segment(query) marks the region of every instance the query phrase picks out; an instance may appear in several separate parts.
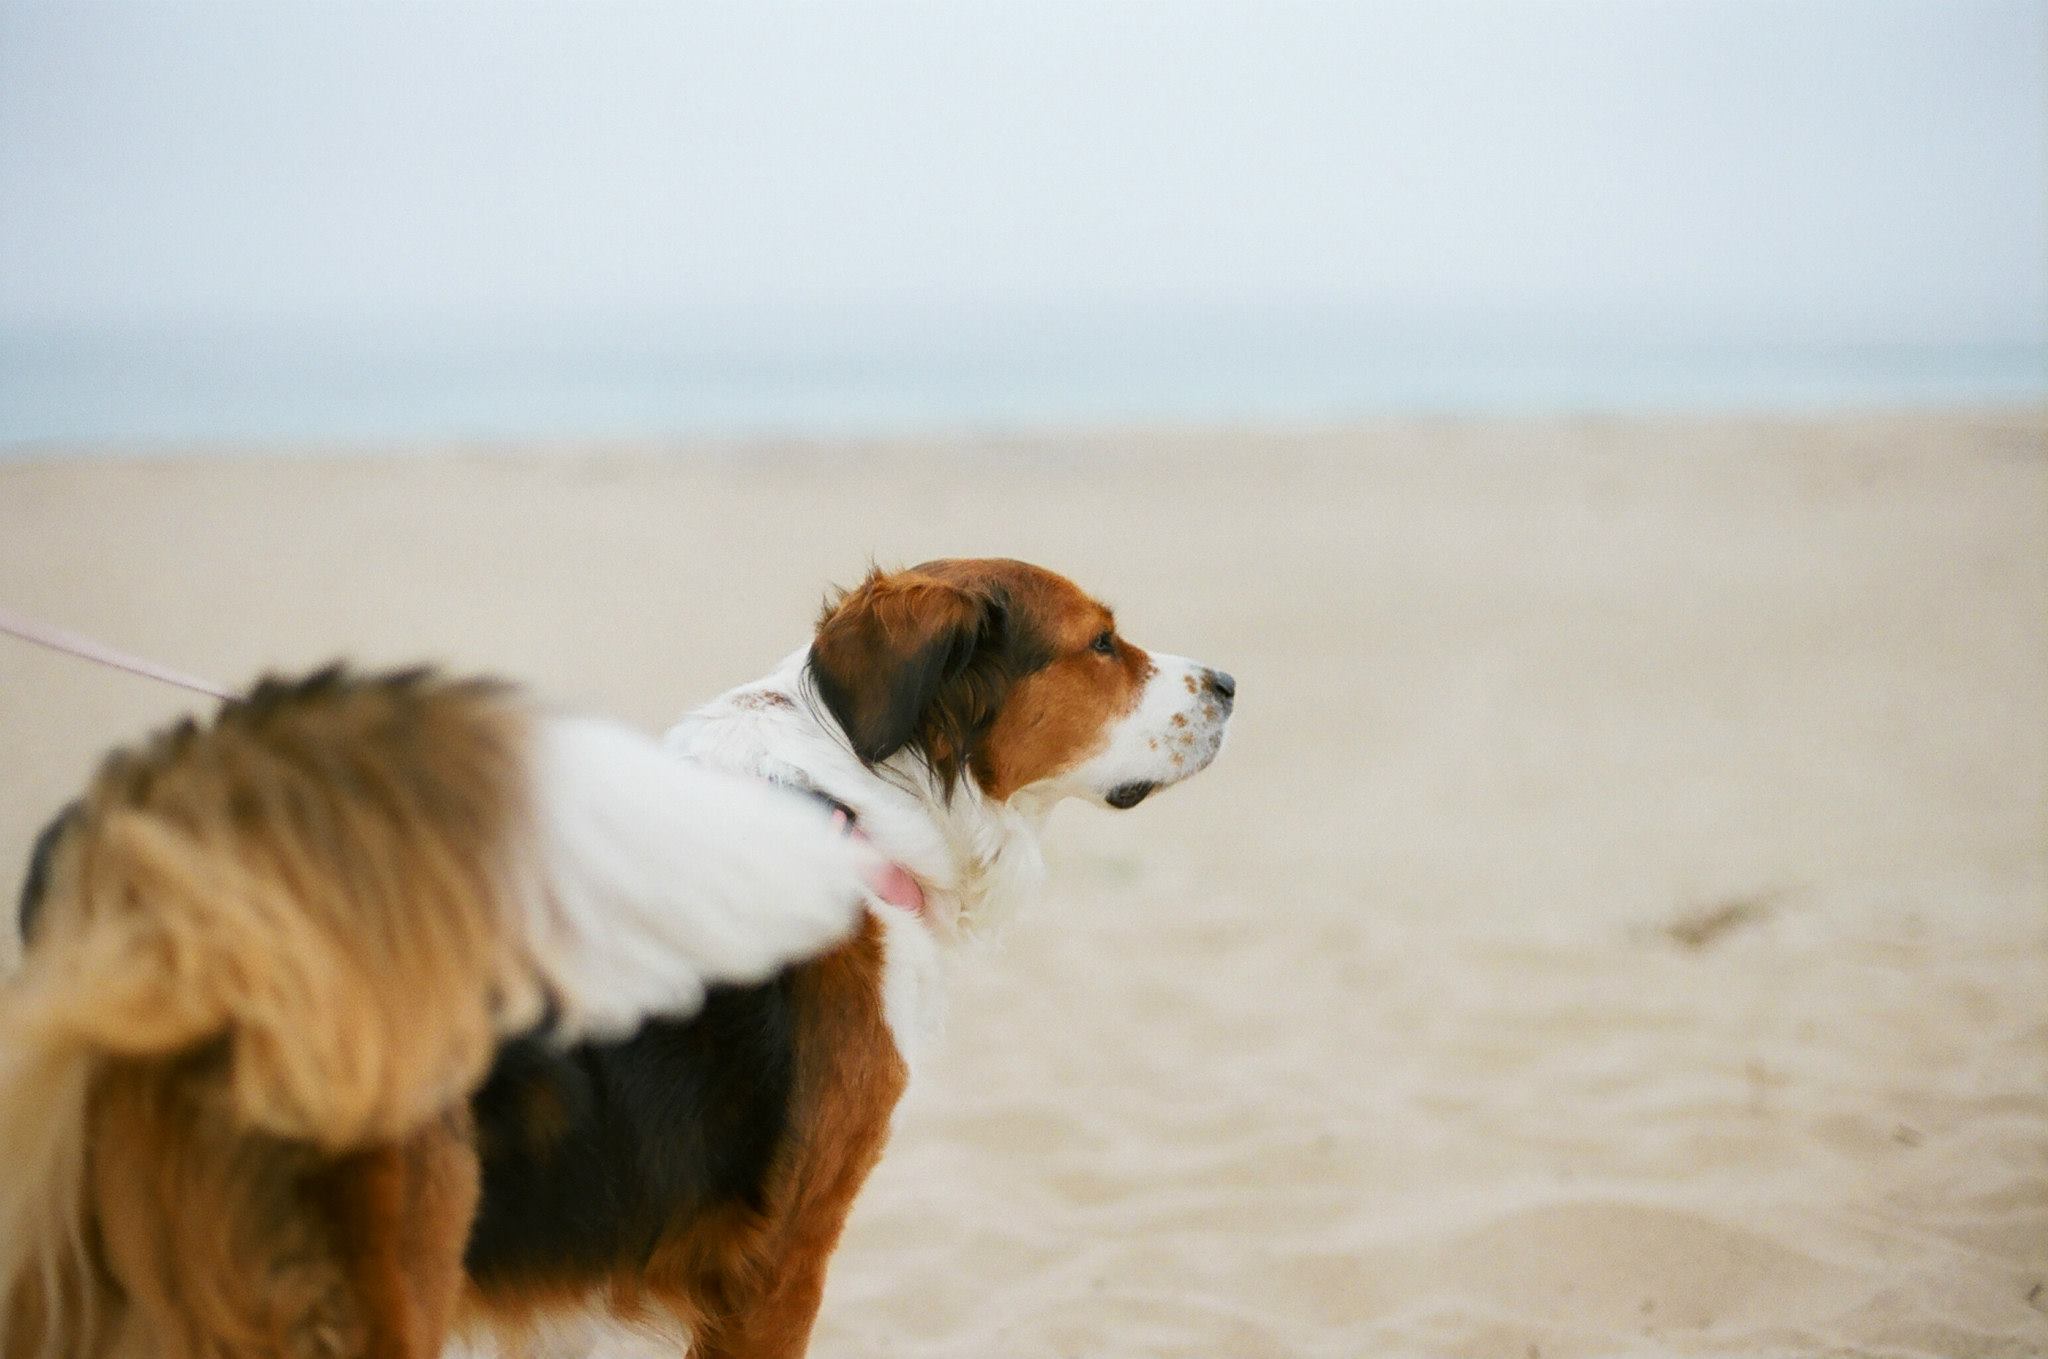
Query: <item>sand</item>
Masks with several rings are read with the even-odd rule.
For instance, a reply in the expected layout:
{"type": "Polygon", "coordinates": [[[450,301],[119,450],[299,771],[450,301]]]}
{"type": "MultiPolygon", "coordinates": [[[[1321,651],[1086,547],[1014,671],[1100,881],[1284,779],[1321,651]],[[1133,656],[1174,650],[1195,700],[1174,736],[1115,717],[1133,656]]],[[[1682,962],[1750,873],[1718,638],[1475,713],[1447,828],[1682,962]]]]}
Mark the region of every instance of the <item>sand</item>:
{"type": "MultiPolygon", "coordinates": [[[[241,681],[263,666],[432,658],[526,677],[546,692],[657,726],[798,642],[826,582],[937,554],[1006,553],[1058,565],[1112,599],[1135,639],[1227,666],[1243,686],[1230,748],[1204,777],[1127,814],[1069,808],[1054,819],[1050,894],[997,948],[962,963],[948,1037],[916,1088],[837,1259],[815,1349],[830,1356],[2042,1355],[2048,1342],[2048,411],[1830,419],[1391,424],[1337,431],[960,440],[955,445],[567,447],[503,454],[0,463],[0,599],[195,671],[241,681]]],[[[11,861],[103,747],[187,707],[180,694],[0,642],[0,859],[11,861]]]]}

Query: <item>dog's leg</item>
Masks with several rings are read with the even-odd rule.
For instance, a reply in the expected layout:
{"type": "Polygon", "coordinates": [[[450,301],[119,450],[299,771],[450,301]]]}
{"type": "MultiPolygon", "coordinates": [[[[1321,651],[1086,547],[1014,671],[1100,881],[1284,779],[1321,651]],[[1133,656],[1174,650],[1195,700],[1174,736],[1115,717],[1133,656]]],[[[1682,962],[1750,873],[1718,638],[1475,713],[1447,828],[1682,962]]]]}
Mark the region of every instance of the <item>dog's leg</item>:
{"type": "Polygon", "coordinates": [[[479,1174],[465,1109],[402,1144],[358,1153],[325,1174],[322,1192],[333,1221],[337,1247],[355,1291],[365,1328],[364,1359],[435,1359],[443,1350],[463,1287],[462,1255],[478,1199],[479,1174]]]}
{"type": "Polygon", "coordinates": [[[804,1259],[783,1261],[772,1284],[735,1317],[707,1329],[690,1351],[690,1359],[800,1359],[805,1353],[821,1300],[830,1247],[806,1254],[804,1259]]]}
{"type": "Polygon", "coordinates": [[[827,1268],[855,1198],[886,1144],[892,1114],[909,1076],[886,1025],[881,998],[884,958],[880,927],[871,917],[855,940],[803,969],[799,985],[800,1004],[806,1017],[798,1080],[801,1136],[774,1195],[780,1203],[768,1214],[773,1236],[754,1245],[744,1283],[727,1289],[729,1301],[699,1333],[695,1359],[795,1359],[804,1354],[822,1297],[827,1268]]]}

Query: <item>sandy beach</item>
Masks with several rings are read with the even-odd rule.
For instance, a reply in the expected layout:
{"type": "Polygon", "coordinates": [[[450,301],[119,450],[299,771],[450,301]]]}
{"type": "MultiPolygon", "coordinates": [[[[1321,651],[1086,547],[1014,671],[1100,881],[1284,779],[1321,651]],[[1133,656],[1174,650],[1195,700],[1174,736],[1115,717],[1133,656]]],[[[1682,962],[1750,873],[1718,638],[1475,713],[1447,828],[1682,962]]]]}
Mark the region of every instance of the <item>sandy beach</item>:
{"type": "MultiPolygon", "coordinates": [[[[938,555],[1016,555],[1056,566],[1112,601],[1134,640],[1227,666],[1242,684],[1232,743],[1209,774],[1128,814],[1067,808],[1053,822],[1049,896],[995,947],[961,962],[947,1039],[923,1073],[837,1257],[814,1353],[850,1357],[1390,1356],[1843,1355],[1982,1357],[2048,1354],[2048,410],[1833,418],[1395,422],[1340,430],[989,438],[930,444],[753,444],[260,456],[0,460],[0,602],[192,671],[240,684],[265,668],[428,659],[520,677],[547,694],[657,728],[801,642],[827,583],[938,555]]],[[[200,701],[0,639],[0,864],[21,865],[33,832],[105,750],[200,701]]]]}

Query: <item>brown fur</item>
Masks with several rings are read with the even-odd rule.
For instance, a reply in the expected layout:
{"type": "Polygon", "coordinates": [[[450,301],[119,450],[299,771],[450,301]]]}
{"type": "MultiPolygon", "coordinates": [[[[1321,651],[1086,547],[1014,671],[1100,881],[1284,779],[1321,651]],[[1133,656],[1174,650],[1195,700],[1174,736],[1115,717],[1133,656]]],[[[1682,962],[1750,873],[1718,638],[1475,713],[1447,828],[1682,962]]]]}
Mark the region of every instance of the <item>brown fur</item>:
{"type": "Polygon", "coordinates": [[[1019,789],[1071,767],[1099,748],[1112,724],[1135,708],[1154,669],[1148,653],[1116,636],[1113,614],[1063,578],[1055,577],[1033,600],[1035,626],[1049,639],[1054,659],[1015,684],[976,753],[975,773],[986,795],[1001,801],[1019,789]],[[1094,641],[1106,631],[1113,637],[1113,654],[1104,655],[1094,649],[1094,641]]]}
{"type": "Polygon", "coordinates": [[[411,1259],[416,1247],[458,1253],[474,1198],[474,1177],[418,1138],[463,1102],[489,1064],[500,1027],[540,1004],[501,918],[507,869],[498,852],[521,810],[523,717],[500,687],[407,675],[364,681],[328,671],[298,685],[266,683],[203,729],[189,722],[104,765],[56,849],[32,947],[0,1014],[0,1314],[10,1358],[134,1351],[168,1358],[430,1354],[455,1290],[448,1266],[411,1259]]]}
{"type": "Polygon", "coordinates": [[[345,1260],[368,1327],[363,1353],[367,1359],[432,1359],[439,1355],[455,1317],[463,1285],[462,1252],[475,1211],[480,1183],[467,1107],[458,1106],[435,1124],[401,1145],[380,1147],[356,1155],[329,1170],[319,1186],[320,1198],[335,1223],[341,1258],[345,1260]]]}

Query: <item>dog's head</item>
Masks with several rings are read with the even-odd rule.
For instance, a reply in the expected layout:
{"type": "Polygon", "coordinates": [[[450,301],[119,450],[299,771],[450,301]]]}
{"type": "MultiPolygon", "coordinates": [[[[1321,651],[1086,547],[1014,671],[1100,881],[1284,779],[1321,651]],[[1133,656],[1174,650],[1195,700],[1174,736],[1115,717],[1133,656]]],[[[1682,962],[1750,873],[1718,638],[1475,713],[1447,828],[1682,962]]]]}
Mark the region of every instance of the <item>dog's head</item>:
{"type": "Polygon", "coordinates": [[[993,800],[1008,801],[1022,793],[1050,801],[1078,795],[1124,809],[1206,767],[1220,750],[1235,696],[1231,676],[1184,658],[1148,652],[1120,637],[1111,611],[1062,576],[1025,563],[1001,559],[953,559],[892,573],[878,572],[828,603],[809,654],[809,672],[820,697],[862,760],[872,765],[908,749],[928,764],[948,793],[965,777],[993,800]]]}

